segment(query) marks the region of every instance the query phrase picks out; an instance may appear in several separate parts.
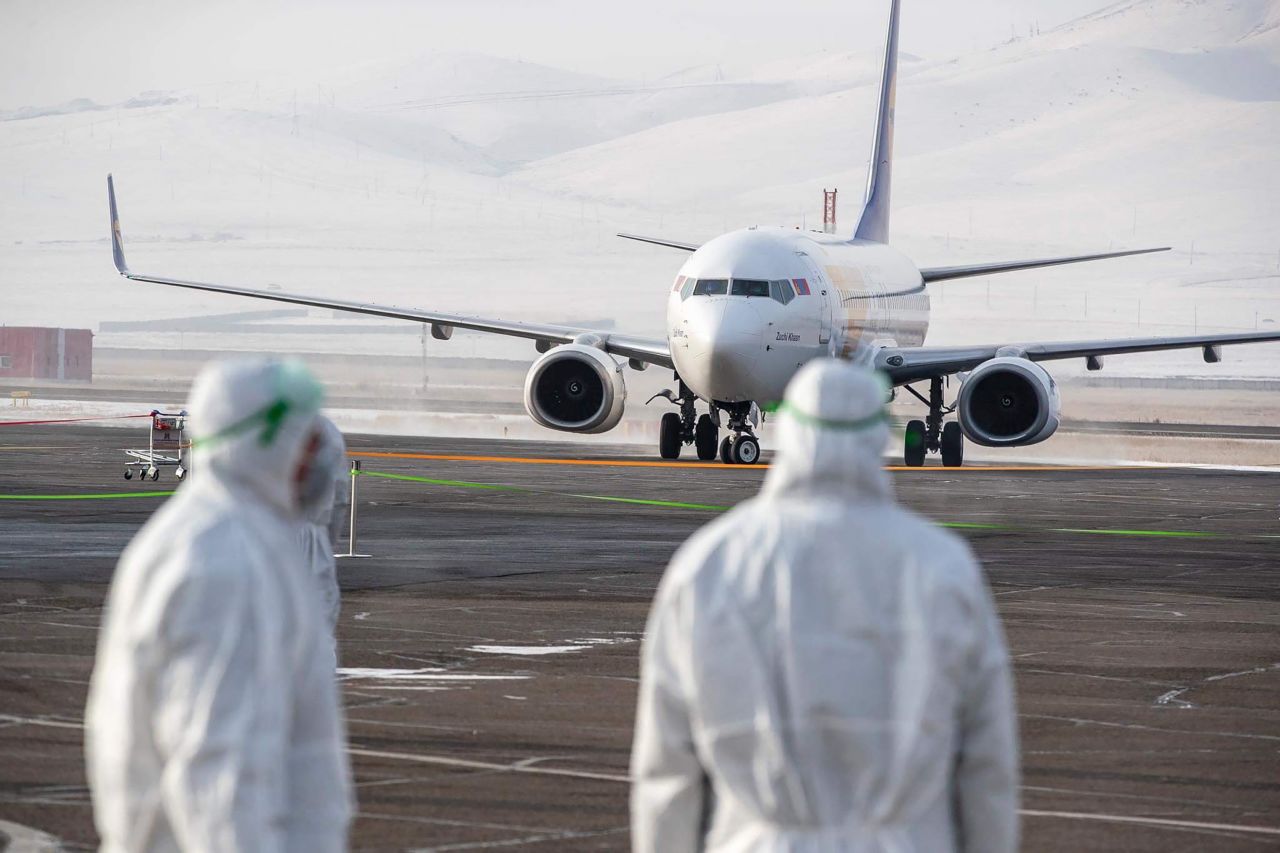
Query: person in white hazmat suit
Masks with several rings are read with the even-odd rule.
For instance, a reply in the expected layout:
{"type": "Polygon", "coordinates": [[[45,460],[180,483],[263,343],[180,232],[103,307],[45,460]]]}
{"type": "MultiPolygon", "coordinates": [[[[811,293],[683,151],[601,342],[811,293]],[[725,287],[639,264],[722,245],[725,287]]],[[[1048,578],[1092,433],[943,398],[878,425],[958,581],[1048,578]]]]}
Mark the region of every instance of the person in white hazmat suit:
{"type": "Polygon", "coordinates": [[[316,459],[321,388],[299,363],[243,360],[214,363],[197,376],[189,403],[194,462],[190,479],[145,525],[121,556],[108,596],[86,711],[87,772],[103,851],[345,851],[352,806],[350,771],[330,645],[315,586],[297,545],[301,506],[333,478],[316,459]]]}
{"type": "Polygon", "coordinates": [[[318,418],[319,442],[315,452],[316,463],[324,470],[332,472],[333,478],[314,495],[310,495],[301,508],[304,522],[299,534],[304,560],[317,587],[321,600],[321,610],[334,652],[334,663],[336,668],[336,627],[340,615],[341,601],[336,569],[335,546],[348,519],[351,496],[350,474],[346,466],[346,445],[341,432],[334,423],[322,415],[318,418]]]}
{"type": "Polygon", "coordinates": [[[897,505],[880,457],[889,437],[886,385],[870,372],[837,360],[821,360],[804,367],[792,381],[778,415],[779,450],[760,494],[703,529],[678,550],[659,587],[646,630],[632,759],[632,839],[636,851],[884,851],[888,853],[1009,853],[1018,843],[1018,756],[1010,667],[1000,625],[980,568],[962,540],[897,505]]]}

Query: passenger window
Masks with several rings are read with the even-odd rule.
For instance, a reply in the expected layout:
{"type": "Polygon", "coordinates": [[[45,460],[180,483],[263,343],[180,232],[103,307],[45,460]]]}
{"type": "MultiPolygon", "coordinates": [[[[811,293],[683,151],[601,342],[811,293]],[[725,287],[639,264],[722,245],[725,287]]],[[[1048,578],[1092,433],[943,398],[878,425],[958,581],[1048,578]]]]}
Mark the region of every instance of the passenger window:
{"type": "Polygon", "coordinates": [[[732,285],[731,294],[736,296],[759,297],[769,297],[769,282],[761,280],[752,280],[734,279],[732,285]]]}
{"type": "Polygon", "coordinates": [[[789,280],[774,280],[769,282],[770,294],[773,299],[785,305],[792,301],[795,295],[789,280]]]}
{"type": "Polygon", "coordinates": [[[694,289],[693,295],[699,295],[712,296],[725,295],[728,291],[728,279],[699,279],[694,289]]]}

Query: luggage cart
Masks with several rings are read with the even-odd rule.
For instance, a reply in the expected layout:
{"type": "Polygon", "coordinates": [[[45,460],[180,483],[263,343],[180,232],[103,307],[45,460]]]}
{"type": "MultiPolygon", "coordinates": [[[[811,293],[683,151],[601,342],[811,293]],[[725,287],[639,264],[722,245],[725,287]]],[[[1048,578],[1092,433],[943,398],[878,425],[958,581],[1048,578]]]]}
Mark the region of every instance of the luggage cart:
{"type": "Polygon", "coordinates": [[[126,450],[126,455],[135,460],[125,463],[124,479],[131,480],[137,468],[139,479],[159,480],[161,468],[172,467],[176,478],[182,481],[188,470],[189,445],[185,439],[185,424],[187,412],[168,413],[157,410],[150,412],[151,420],[148,449],[144,450],[126,450]]]}

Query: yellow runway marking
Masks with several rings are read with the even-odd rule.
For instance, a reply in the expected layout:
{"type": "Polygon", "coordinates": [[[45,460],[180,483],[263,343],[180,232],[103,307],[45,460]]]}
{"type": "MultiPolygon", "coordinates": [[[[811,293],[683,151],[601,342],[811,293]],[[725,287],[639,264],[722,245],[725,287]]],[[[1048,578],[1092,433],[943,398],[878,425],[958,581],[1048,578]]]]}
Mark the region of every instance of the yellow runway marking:
{"type": "MultiPolygon", "coordinates": [[[[454,454],[440,454],[376,451],[351,451],[347,454],[352,457],[457,462],[480,462],[506,464],[648,468],[722,469],[743,471],[767,470],[769,465],[727,465],[717,462],[685,462],[658,460],[578,459],[454,454]]],[[[1150,470],[1152,466],[974,466],[961,468],[886,466],[886,471],[966,473],[991,472],[1066,472],[1140,470],[1150,470]]]]}

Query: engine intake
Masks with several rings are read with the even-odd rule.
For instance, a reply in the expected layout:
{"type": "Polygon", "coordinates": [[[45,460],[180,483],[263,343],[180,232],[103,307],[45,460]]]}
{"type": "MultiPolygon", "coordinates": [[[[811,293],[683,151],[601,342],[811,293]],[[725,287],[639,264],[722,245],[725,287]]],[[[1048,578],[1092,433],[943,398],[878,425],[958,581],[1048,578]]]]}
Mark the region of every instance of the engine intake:
{"type": "Polygon", "coordinates": [[[537,423],[555,430],[583,433],[600,433],[613,429],[622,418],[626,394],[622,366],[599,348],[576,343],[558,346],[535,362],[526,378],[524,396],[526,410],[537,423]]]}
{"type": "Polygon", "coordinates": [[[1023,446],[1045,441],[1059,427],[1060,397],[1057,386],[1048,372],[1030,360],[1020,357],[1008,356],[988,360],[971,372],[962,384],[957,404],[958,418],[965,435],[973,442],[987,446],[1023,446]]]}

